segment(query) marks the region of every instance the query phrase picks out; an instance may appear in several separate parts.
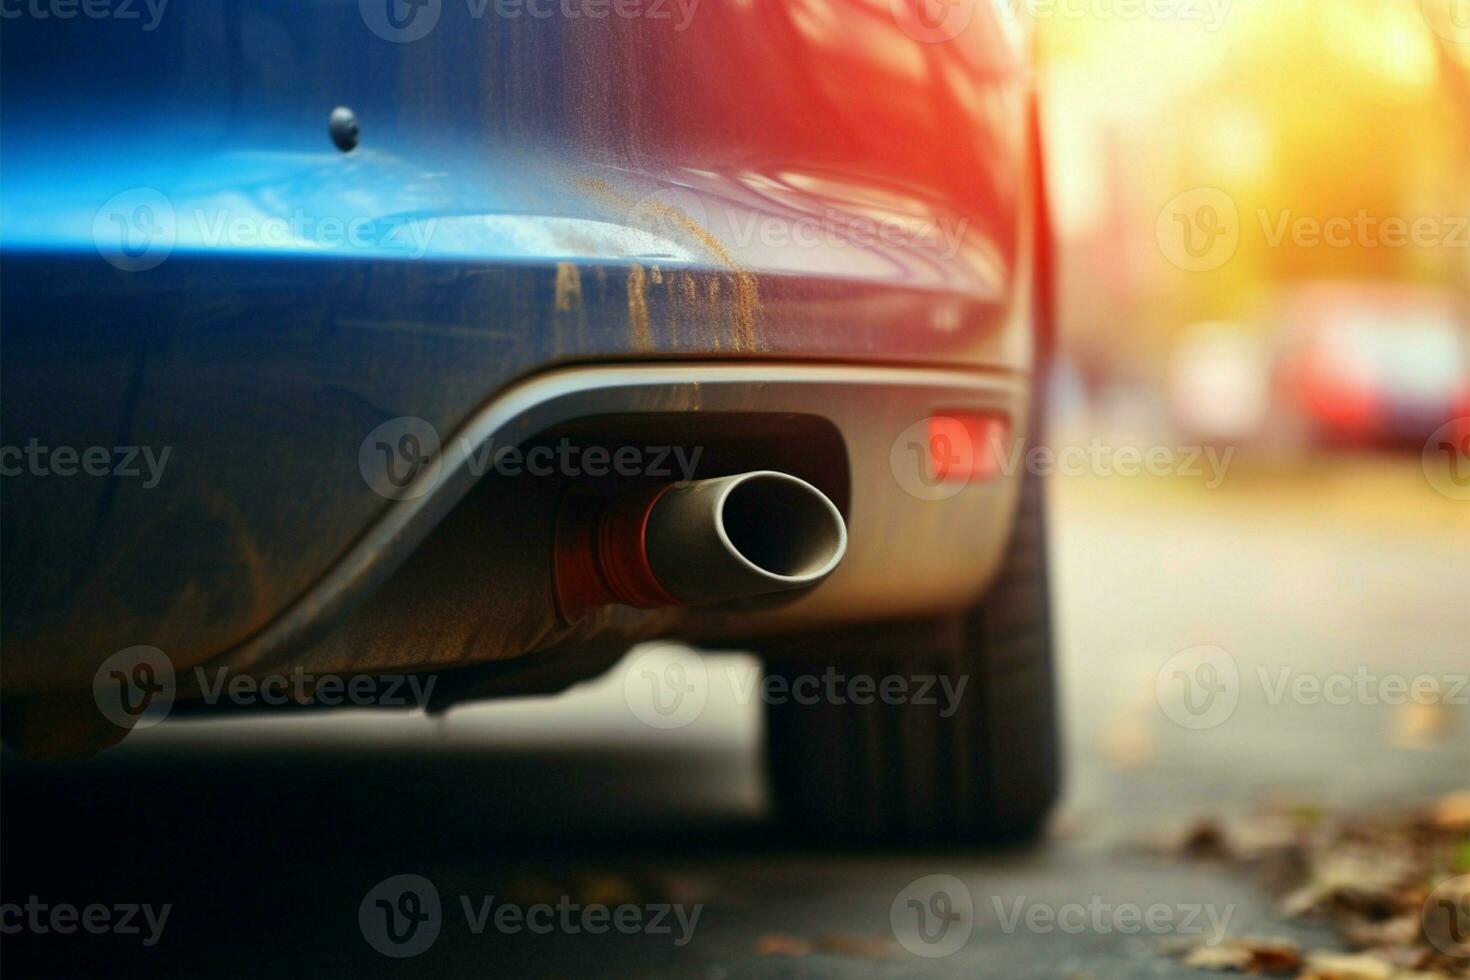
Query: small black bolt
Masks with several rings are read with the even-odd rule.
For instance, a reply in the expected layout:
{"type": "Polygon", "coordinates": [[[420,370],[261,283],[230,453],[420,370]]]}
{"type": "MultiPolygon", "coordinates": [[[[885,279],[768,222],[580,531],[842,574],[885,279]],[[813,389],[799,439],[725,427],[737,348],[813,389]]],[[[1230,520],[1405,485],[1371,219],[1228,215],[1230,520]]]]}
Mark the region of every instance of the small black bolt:
{"type": "Polygon", "coordinates": [[[329,121],[329,131],[332,141],[339,150],[346,152],[353,150],[358,144],[360,139],[360,124],[354,112],[342,105],[332,111],[329,121]]]}

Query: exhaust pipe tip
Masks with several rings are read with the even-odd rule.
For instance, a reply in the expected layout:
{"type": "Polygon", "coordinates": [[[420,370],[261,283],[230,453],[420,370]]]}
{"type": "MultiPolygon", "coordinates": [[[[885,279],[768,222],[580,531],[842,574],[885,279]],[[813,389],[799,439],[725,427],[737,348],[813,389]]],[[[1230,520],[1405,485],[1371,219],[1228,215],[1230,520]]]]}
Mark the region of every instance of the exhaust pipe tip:
{"type": "Polygon", "coordinates": [[[806,588],[826,578],[842,561],[847,549],[847,527],[838,509],[819,489],[796,477],[775,471],[757,471],[670,488],[653,504],[646,529],[645,546],[650,567],[663,587],[682,602],[696,604],[806,588]]]}
{"type": "Polygon", "coordinates": [[[567,617],[590,607],[617,602],[644,608],[725,601],[810,587],[828,576],[845,557],[848,533],[840,511],[819,489],[796,477],[775,471],[758,471],[660,488],[653,492],[619,498],[604,506],[586,494],[574,492],[564,500],[558,521],[555,562],[557,599],[567,617]]]}

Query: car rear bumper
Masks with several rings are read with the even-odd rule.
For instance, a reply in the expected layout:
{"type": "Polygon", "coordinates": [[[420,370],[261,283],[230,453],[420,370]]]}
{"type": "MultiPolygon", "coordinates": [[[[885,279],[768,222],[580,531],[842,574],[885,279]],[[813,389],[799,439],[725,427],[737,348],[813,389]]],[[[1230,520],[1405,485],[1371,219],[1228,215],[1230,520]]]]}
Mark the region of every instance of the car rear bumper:
{"type": "MultiPolygon", "coordinates": [[[[681,635],[714,640],[811,629],[846,623],[936,615],[961,609],[982,593],[1003,553],[1020,484],[1014,447],[1025,440],[1032,379],[1021,373],[827,364],[711,362],[587,366],[548,371],[507,388],[458,426],[441,430],[422,417],[398,416],[363,434],[354,461],[358,497],[377,501],[377,515],[324,572],[245,640],[222,650],[154,638],[179,624],[161,619],[145,637],[182,667],[206,663],[249,674],[289,665],[320,672],[427,669],[513,657],[547,647],[681,635]],[[779,469],[807,480],[835,501],[849,528],[848,556],[829,579],[803,593],[713,606],[641,611],[612,607],[569,620],[557,613],[550,549],[558,503],[569,487],[622,482],[620,475],[647,482],[686,480],[754,468],[779,469]],[[945,454],[970,459],[948,480],[937,470],[931,445],[935,417],[981,417],[1001,422],[993,442],[943,446],[945,454]],[[550,448],[540,466],[526,446],[562,447],[560,462],[550,448]],[[622,474],[618,449],[634,449],[636,464],[622,474]],[[398,456],[407,435],[420,466],[398,456]],[[586,451],[592,444],[611,448],[599,458],[586,451]]],[[[50,645],[7,649],[7,690],[24,693],[87,680],[96,660],[79,650],[70,663],[38,654],[50,645]]],[[[129,643],[129,633],[113,629],[98,651],[129,643]]]]}
{"type": "Polygon", "coordinates": [[[246,673],[301,662],[311,669],[340,671],[456,665],[473,646],[476,660],[502,659],[563,642],[678,634],[710,639],[742,638],[856,622],[919,618],[957,611],[972,603],[989,584],[1007,543],[1021,482],[1016,449],[1026,440],[1031,380],[1009,373],[840,365],[713,363],[576,367],[539,375],[506,390],[455,431],[438,434],[411,420],[396,420],[385,443],[409,431],[441,446],[433,461],[388,494],[399,497],[310,590],[264,631],[219,659],[246,673]],[[848,555],[831,577],[804,593],[715,605],[565,618],[558,614],[547,558],[526,562],[519,555],[551,540],[557,501],[564,490],[613,473],[618,449],[629,451],[629,477],[654,481],[699,478],[762,466],[796,474],[834,500],[848,525],[848,555]],[[393,580],[411,554],[432,565],[438,549],[459,581],[483,576],[481,588],[415,603],[409,615],[423,628],[412,645],[403,644],[394,602],[393,580]],[[999,421],[992,437],[968,437],[955,425],[941,424],[946,457],[966,462],[946,478],[930,444],[935,420],[976,417],[999,421]],[[356,622],[302,655],[298,650],[356,608],[356,622]],[[589,452],[564,450],[567,446],[612,445],[598,472],[589,452]],[[563,446],[560,464],[549,450],[539,466],[526,445],[563,446]],[[424,546],[435,535],[481,542],[471,550],[446,540],[424,546]],[[360,601],[382,589],[383,597],[363,611],[360,601]]]}
{"type": "Polygon", "coordinates": [[[377,3],[203,1],[170,7],[157,25],[18,18],[0,34],[6,111],[0,123],[1,410],[5,449],[38,450],[0,483],[0,606],[7,691],[86,681],[101,656],[143,641],[192,662],[255,647],[284,619],[297,615],[399,506],[370,489],[359,460],[365,440],[387,421],[415,417],[450,439],[526,383],[589,365],[890,365],[977,377],[1023,379],[1033,370],[1036,158],[1025,25],[979,4],[961,36],[935,44],[887,6],[705,4],[687,26],[473,16],[446,2],[434,30],[415,40],[380,33],[377,3]],[[362,120],[362,143],[344,154],[328,139],[327,118],[346,105],[362,120]],[[105,473],[58,478],[55,450],[82,456],[105,449],[105,473]]]}

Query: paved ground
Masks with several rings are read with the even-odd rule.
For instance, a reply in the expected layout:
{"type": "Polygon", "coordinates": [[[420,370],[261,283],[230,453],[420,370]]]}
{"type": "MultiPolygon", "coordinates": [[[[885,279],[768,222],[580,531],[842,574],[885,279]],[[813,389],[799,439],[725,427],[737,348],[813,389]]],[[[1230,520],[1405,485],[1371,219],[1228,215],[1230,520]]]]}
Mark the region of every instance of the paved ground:
{"type": "Polygon", "coordinates": [[[1064,479],[1052,488],[1070,788],[1052,838],[1027,851],[860,854],[799,849],[769,827],[759,770],[760,710],[731,683],[750,662],[734,653],[710,659],[711,700],[697,722],[676,731],[652,730],[631,714],[616,674],[559,699],[465,710],[440,721],[384,715],[158,726],[89,764],[43,768],[4,756],[0,883],[3,902],[172,904],[155,946],[139,935],[23,932],[0,939],[6,975],[287,976],[301,975],[823,977],[1158,977],[1198,975],[1159,954],[1160,938],[1129,916],[1154,906],[1158,933],[1265,933],[1330,944],[1328,931],[1280,920],[1257,881],[1227,866],[1182,861],[1153,845],[1197,816],[1240,813],[1265,798],[1288,798],[1342,810],[1428,799],[1470,784],[1470,718],[1464,705],[1425,707],[1366,703],[1423,674],[1451,684],[1470,671],[1470,529],[1464,509],[1431,493],[1413,465],[1334,469],[1312,477],[1239,472],[1220,491],[1156,481],[1064,479]],[[394,961],[374,952],[359,925],[359,907],[375,884],[398,873],[425,876],[443,903],[438,939],[420,956],[394,961]],[[473,929],[487,895],[525,908],[565,897],[581,906],[678,904],[686,919],[665,918],[669,933],[577,932],[473,929]],[[1216,691],[1216,700],[1182,690],[1185,677],[1216,691]],[[957,909],[969,895],[974,928],[957,909]]]}

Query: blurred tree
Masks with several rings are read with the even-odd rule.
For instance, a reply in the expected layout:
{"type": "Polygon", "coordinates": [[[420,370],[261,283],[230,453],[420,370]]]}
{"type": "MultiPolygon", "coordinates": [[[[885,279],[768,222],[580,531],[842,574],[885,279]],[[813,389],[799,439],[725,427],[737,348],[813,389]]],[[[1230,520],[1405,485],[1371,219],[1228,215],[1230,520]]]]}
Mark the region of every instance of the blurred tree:
{"type": "Polygon", "coordinates": [[[1086,211],[1084,219],[1071,221],[1064,247],[1067,327],[1078,346],[1136,362],[1157,363],[1174,331],[1198,320],[1231,319],[1270,329],[1260,312],[1276,293],[1296,282],[1327,279],[1416,282],[1470,289],[1470,247],[1388,247],[1381,238],[1384,220],[1434,219],[1448,236],[1457,216],[1470,215],[1470,45],[1455,45],[1433,29],[1418,0],[1304,0],[1291,4],[1233,5],[1216,31],[1201,22],[1054,18],[1041,22],[1050,96],[1063,104],[1057,124],[1062,211],[1086,211]],[[1155,232],[1161,211],[1177,194],[1199,187],[1225,190],[1238,210],[1241,243],[1231,260],[1206,272],[1189,272],[1171,263],[1155,232]],[[1310,241],[1310,232],[1343,217],[1353,223],[1345,246],[1310,241]]]}

